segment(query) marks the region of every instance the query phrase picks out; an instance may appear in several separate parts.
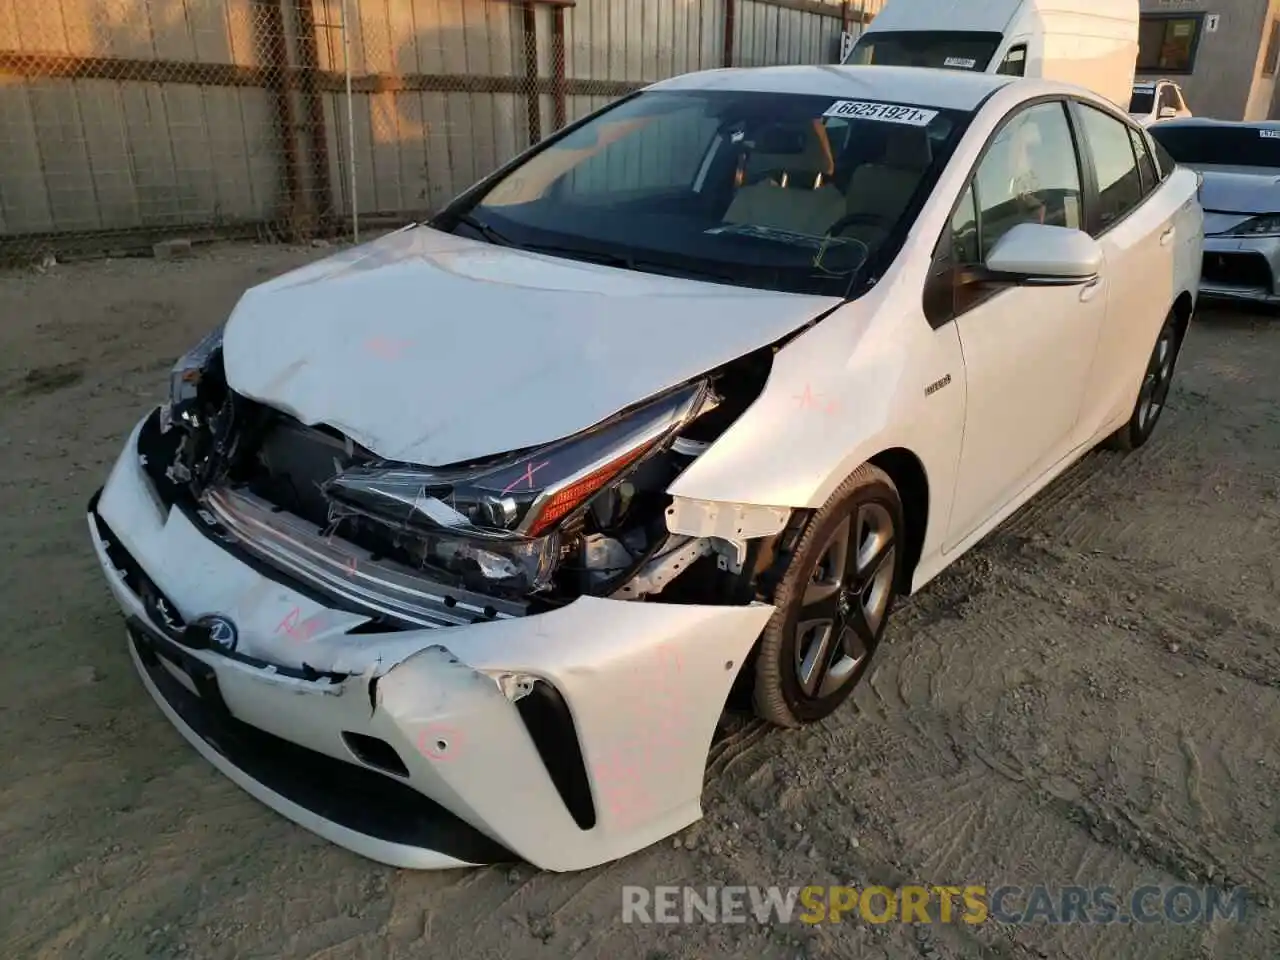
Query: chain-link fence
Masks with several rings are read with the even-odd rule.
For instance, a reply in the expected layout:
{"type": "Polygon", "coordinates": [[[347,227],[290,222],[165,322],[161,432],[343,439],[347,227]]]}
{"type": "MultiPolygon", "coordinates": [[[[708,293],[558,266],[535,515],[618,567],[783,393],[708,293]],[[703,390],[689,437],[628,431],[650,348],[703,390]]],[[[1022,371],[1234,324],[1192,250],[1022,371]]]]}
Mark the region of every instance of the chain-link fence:
{"type": "Polygon", "coordinates": [[[620,95],[666,76],[712,67],[835,62],[843,34],[855,34],[884,0],[0,0],[0,260],[25,260],[69,251],[100,252],[149,246],[158,239],[250,236],[298,240],[419,219],[530,144],[620,95]]]}

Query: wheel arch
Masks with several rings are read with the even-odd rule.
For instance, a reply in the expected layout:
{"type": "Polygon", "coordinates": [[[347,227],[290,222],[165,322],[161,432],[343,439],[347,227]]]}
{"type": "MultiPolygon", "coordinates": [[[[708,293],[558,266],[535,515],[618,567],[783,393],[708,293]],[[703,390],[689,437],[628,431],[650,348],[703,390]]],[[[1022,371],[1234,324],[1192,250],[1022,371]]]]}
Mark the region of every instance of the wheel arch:
{"type": "Polygon", "coordinates": [[[1177,320],[1179,338],[1180,342],[1184,341],[1190,325],[1190,321],[1194,310],[1194,300],[1190,292],[1184,290],[1174,301],[1172,309],[1177,320]]]}
{"type": "Polygon", "coordinates": [[[904,536],[904,561],[901,566],[897,588],[900,595],[909,595],[915,570],[921,558],[929,524],[930,500],[928,476],[922,461],[914,452],[904,447],[890,447],[870,457],[866,461],[889,475],[898,491],[902,504],[905,527],[904,536]]]}

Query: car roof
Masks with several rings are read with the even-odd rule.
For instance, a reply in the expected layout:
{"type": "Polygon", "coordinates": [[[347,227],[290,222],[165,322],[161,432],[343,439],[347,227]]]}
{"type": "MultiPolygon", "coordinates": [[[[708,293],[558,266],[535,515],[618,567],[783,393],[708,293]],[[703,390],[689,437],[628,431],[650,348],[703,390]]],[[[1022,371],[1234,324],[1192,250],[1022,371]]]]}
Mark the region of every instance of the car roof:
{"type": "Polygon", "coordinates": [[[650,85],[649,90],[716,90],[823,95],[839,98],[876,100],[968,111],[975,109],[991,94],[1020,79],[1010,76],[931,68],[864,65],[848,66],[826,65],[801,65],[768,67],[715,69],[681,75],[650,85]]]}

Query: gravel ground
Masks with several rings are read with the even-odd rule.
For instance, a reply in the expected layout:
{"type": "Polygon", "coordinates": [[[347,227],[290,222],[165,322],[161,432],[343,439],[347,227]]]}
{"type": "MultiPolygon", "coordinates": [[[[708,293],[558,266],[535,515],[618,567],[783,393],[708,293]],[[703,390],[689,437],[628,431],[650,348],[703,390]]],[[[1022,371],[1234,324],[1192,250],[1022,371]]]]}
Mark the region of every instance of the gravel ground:
{"type": "Polygon", "coordinates": [[[9,759],[0,795],[0,955],[6,957],[613,958],[1000,957],[1267,958],[1280,956],[1275,898],[1280,882],[1280,402],[1280,320],[1207,310],[1193,327],[1169,410],[1153,441],[1135,456],[1093,453],[897,613],[874,674],[839,715],[803,732],[774,732],[745,721],[714,749],[704,799],[708,817],[681,835],[609,866],[573,875],[539,874],[527,866],[432,874],[397,871],[359,859],[290,824],[243,793],[187,747],[147,697],[126,656],[120,623],[90,549],[82,511],[138,415],[162,396],[167,365],[227,313],[245,287],[328,252],[309,248],[237,246],[202,250],[188,261],[117,260],[0,275],[0,435],[4,539],[0,753],[9,759]],[[621,885],[709,884],[1106,884],[1124,892],[1145,883],[1245,885],[1251,892],[1244,923],[1083,926],[715,925],[639,926],[620,922],[621,885]]]}

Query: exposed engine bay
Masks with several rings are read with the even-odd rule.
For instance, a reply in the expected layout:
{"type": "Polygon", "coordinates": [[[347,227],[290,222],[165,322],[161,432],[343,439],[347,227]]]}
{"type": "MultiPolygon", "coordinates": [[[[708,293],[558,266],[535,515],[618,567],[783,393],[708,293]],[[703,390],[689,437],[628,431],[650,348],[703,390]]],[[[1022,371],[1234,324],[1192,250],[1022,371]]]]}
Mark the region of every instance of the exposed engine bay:
{"type": "Polygon", "coordinates": [[[759,350],[631,408],[580,434],[545,445],[474,462],[434,467],[381,458],[330,427],[311,426],[230,390],[223,371],[220,331],[215,331],[180,360],[172,372],[169,403],[160,411],[158,428],[140,441],[148,471],[177,500],[186,500],[206,522],[279,564],[287,543],[290,572],[305,579],[327,563],[332,584],[334,563],[378,585],[387,627],[437,625],[521,615],[562,605],[582,595],[634,599],[658,596],[669,602],[747,603],[755,599],[754,574],[765,558],[742,542],[671,534],[666,524],[670,484],[758,397],[769,375],[774,346],[759,350]],[[437,616],[416,616],[403,596],[432,596],[437,616]],[[399,606],[386,598],[393,580],[402,599],[399,606]],[[261,541],[269,535],[277,540],[275,556],[261,541]]]}

